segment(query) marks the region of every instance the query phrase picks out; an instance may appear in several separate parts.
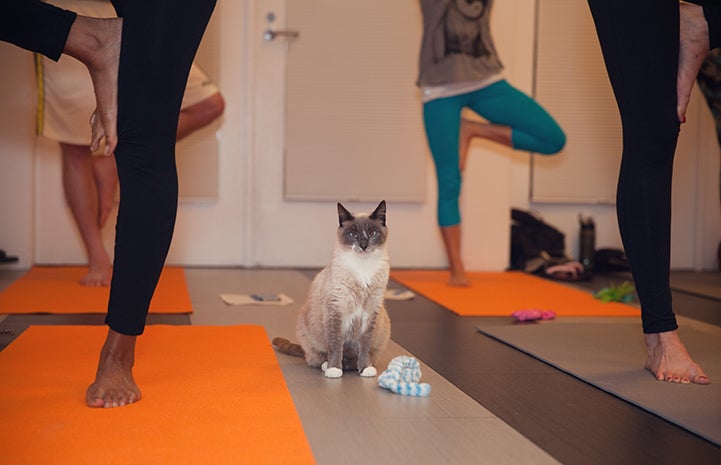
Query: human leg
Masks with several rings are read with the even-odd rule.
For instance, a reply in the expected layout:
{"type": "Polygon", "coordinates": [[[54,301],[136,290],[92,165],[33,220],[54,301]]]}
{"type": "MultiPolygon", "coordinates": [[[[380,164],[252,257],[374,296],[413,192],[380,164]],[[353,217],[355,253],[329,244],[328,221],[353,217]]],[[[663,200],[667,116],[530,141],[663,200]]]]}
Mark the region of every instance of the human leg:
{"type": "Polygon", "coordinates": [[[192,61],[214,5],[214,0],[201,0],[179,3],[172,0],[156,0],[148,2],[121,1],[118,6],[124,17],[123,34],[132,34],[122,44],[118,94],[120,105],[118,115],[118,130],[121,140],[115,154],[120,184],[120,202],[117,223],[115,266],[107,322],[112,328],[120,333],[138,335],[142,333],[149,303],[157,283],[171,241],[177,204],[177,176],[175,164],[175,140],[182,97],[192,61]],[[138,268],[146,271],[138,277],[138,268]]]}
{"type": "Polygon", "coordinates": [[[548,112],[533,99],[512,86],[507,81],[503,80],[467,95],[467,106],[491,123],[488,126],[487,138],[519,150],[528,151],[543,154],[554,154],[560,151],[565,144],[566,140],[564,132],[548,112]],[[507,131],[501,131],[497,128],[507,128],[507,131]]]}
{"type": "Polygon", "coordinates": [[[677,0],[641,0],[630,3],[620,0],[589,0],[607,69],[620,111],[623,131],[623,154],[617,193],[617,210],[620,232],[630,264],[641,305],[643,327],[648,353],[646,367],[659,379],[677,382],[689,381],[702,384],[709,380],[688,355],[678,337],[676,320],[672,308],[669,284],[671,181],[674,154],[679,130],[676,94],[679,40],[679,9],[677,0]]]}
{"type": "Polygon", "coordinates": [[[448,285],[464,287],[469,286],[470,282],[467,278],[461,254],[461,228],[459,224],[448,226],[441,226],[440,229],[449,266],[450,276],[448,281],[448,285]]]}
{"type": "Polygon", "coordinates": [[[509,126],[490,123],[462,118],[461,121],[459,146],[460,166],[461,173],[465,169],[469,146],[472,139],[476,138],[480,138],[496,142],[508,147],[512,147],[512,128],[509,126]]]}
{"type": "Polygon", "coordinates": [[[459,160],[459,140],[460,114],[462,107],[462,100],[457,97],[450,97],[431,101],[424,104],[424,122],[429,146],[436,168],[438,191],[437,211],[438,221],[445,248],[450,274],[449,284],[465,286],[468,282],[461,256],[460,212],[458,203],[461,185],[461,176],[459,160]]]}
{"type": "Polygon", "coordinates": [[[182,109],[179,116],[178,126],[176,136],[178,141],[197,130],[208,125],[218,118],[223,113],[225,104],[222,96],[218,91],[216,93],[197,103],[182,109]]]}
{"type": "MultiPolygon", "coordinates": [[[[103,243],[100,219],[101,203],[100,191],[96,182],[93,157],[88,146],[83,146],[60,143],[62,158],[63,185],[66,199],[70,208],[84,244],[88,259],[88,273],[81,279],[80,284],[91,286],[109,286],[112,273],[112,267],[103,243]]],[[[106,161],[115,162],[109,157],[102,157],[106,161]]]]}
{"type": "Polygon", "coordinates": [[[685,115],[690,99],[693,85],[697,78],[698,72],[709,51],[709,29],[702,6],[682,3],[678,6],[680,10],[680,23],[679,36],[680,40],[677,79],[677,109],[679,120],[685,122],[685,115]]]}
{"type": "MultiPolygon", "coordinates": [[[[699,71],[697,81],[714,119],[717,139],[721,148],[721,49],[714,49],[707,56],[699,71]]],[[[719,192],[721,193],[721,181],[719,192]]]]}
{"type": "Polygon", "coordinates": [[[716,0],[688,0],[688,3],[680,4],[680,48],[677,90],[678,94],[678,111],[680,121],[685,122],[685,113],[689,102],[692,89],[701,65],[708,51],[721,47],[721,4],[716,0]]]}
{"type": "Polygon", "coordinates": [[[181,101],[191,63],[215,4],[214,0],[179,2],[172,0],[139,1],[112,2],[123,19],[123,32],[118,79],[118,129],[119,141],[115,154],[120,184],[120,203],[117,220],[114,268],[106,322],[110,329],[99,362],[96,378],[87,391],[86,399],[89,406],[115,406],[105,400],[108,392],[115,392],[114,396],[129,399],[139,390],[132,379],[135,339],[143,332],[149,304],[158,281],[172,239],[177,203],[177,178],[174,149],[181,101]],[[123,376],[112,375],[119,370],[123,376]]]}
{"type": "Polygon", "coordinates": [[[98,194],[98,205],[99,209],[98,220],[98,224],[100,228],[104,227],[114,206],[118,182],[117,170],[114,156],[93,156],[92,163],[93,173],[98,194]]]}

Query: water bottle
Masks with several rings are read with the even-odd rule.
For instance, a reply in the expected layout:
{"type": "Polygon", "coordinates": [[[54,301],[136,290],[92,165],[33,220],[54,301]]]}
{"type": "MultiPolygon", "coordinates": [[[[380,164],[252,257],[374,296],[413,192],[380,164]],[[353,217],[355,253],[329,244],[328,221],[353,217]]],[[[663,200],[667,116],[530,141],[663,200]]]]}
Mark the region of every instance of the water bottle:
{"type": "Polygon", "coordinates": [[[593,272],[595,248],[595,224],[591,216],[585,218],[579,213],[580,233],[580,247],[579,260],[583,265],[586,273],[593,272]]]}

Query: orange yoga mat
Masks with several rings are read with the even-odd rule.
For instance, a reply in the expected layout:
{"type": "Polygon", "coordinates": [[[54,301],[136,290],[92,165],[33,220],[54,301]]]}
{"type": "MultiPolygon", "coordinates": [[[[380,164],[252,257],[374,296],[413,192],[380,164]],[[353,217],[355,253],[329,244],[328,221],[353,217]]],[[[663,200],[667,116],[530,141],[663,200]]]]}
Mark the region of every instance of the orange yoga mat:
{"type": "Polygon", "coordinates": [[[589,293],[521,272],[469,272],[468,276],[471,282],[471,287],[455,287],[447,285],[448,272],[436,270],[400,270],[391,272],[391,278],[425,297],[462,316],[510,316],[514,311],[529,309],[552,310],[559,316],[640,316],[640,310],[632,306],[619,303],[604,303],[596,299],[589,293]]]}
{"type": "MultiPolygon", "coordinates": [[[[59,314],[106,313],[110,287],[91,287],[80,285],[79,280],[88,272],[86,267],[57,266],[45,267],[36,266],[32,268],[0,294],[0,314],[17,314],[38,313],[59,314]]],[[[167,267],[162,270],[161,276],[150,306],[150,313],[192,313],[192,307],[186,283],[184,269],[176,267],[167,267]]]]}
{"type": "Polygon", "coordinates": [[[315,463],[312,453],[271,345],[263,328],[259,326],[154,326],[147,327],[145,334],[138,339],[134,375],[142,391],[143,399],[129,406],[109,409],[93,409],[84,404],[85,389],[94,376],[99,349],[105,337],[105,328],[86,326],[32,326],[0,354],[0,443],[2,447],[0,463],[17,465],[26,464],[78,465],[89,464],[190,464],[237,465],[280,464],[287,465],[315,463]]]}

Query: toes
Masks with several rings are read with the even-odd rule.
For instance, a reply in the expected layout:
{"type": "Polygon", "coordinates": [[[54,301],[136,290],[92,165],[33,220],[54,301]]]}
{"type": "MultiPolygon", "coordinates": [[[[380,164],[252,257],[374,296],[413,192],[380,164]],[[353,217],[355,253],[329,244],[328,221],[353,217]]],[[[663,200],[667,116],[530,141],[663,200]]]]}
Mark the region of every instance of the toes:
{"type": "Polygon", "coordinates": [[[112,408],[117,407],[120,405],[119,401],[119,397],[117,393],[114,391],[108,391],[104,397],[104,407],[107,408],[112,408]]]}
{"type": "Polygon", "coordinates": [[[140,394],[133,391],[122,392],[114,391],[103,392],[105,393],[87,394],[86,401],[87,405],[92,408],[110,408],[121,407],[132,404],[140,400],[140,394]]]}
{"type": "Polygon", "coordinates": [[[86,399],[86,402],[89,407],[94,408],[100,408],[104,407],[104,400],[101,398],[88,398],[90,399],[86,399]]]}
{"type": "Polygon", "coordinates": [[[698,375],[688,374],[677,375],[668,373],[659,373],[656,377],[657,380],[679,384],[693,384],[706,385],[711,383],[710,379],[706,375],[702,374],[698,375]]]}

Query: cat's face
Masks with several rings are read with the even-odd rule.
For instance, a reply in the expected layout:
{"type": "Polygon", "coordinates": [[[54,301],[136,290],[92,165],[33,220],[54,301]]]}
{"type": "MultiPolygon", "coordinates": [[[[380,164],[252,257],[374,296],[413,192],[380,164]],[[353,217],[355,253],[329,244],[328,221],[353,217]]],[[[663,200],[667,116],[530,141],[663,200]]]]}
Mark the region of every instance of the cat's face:
{"type": "Polygon", "coordinates": [[[382,201],[370,215],[366,214],[362,214],[354,215],[343,206],[342,204],[338,203],[339,226],[338,231],[338,240],[341,245],[350,249],[358,253],[371,253],[378,248],[385,244],[388,233],[386,225],[386,201],[382,201]]]}

